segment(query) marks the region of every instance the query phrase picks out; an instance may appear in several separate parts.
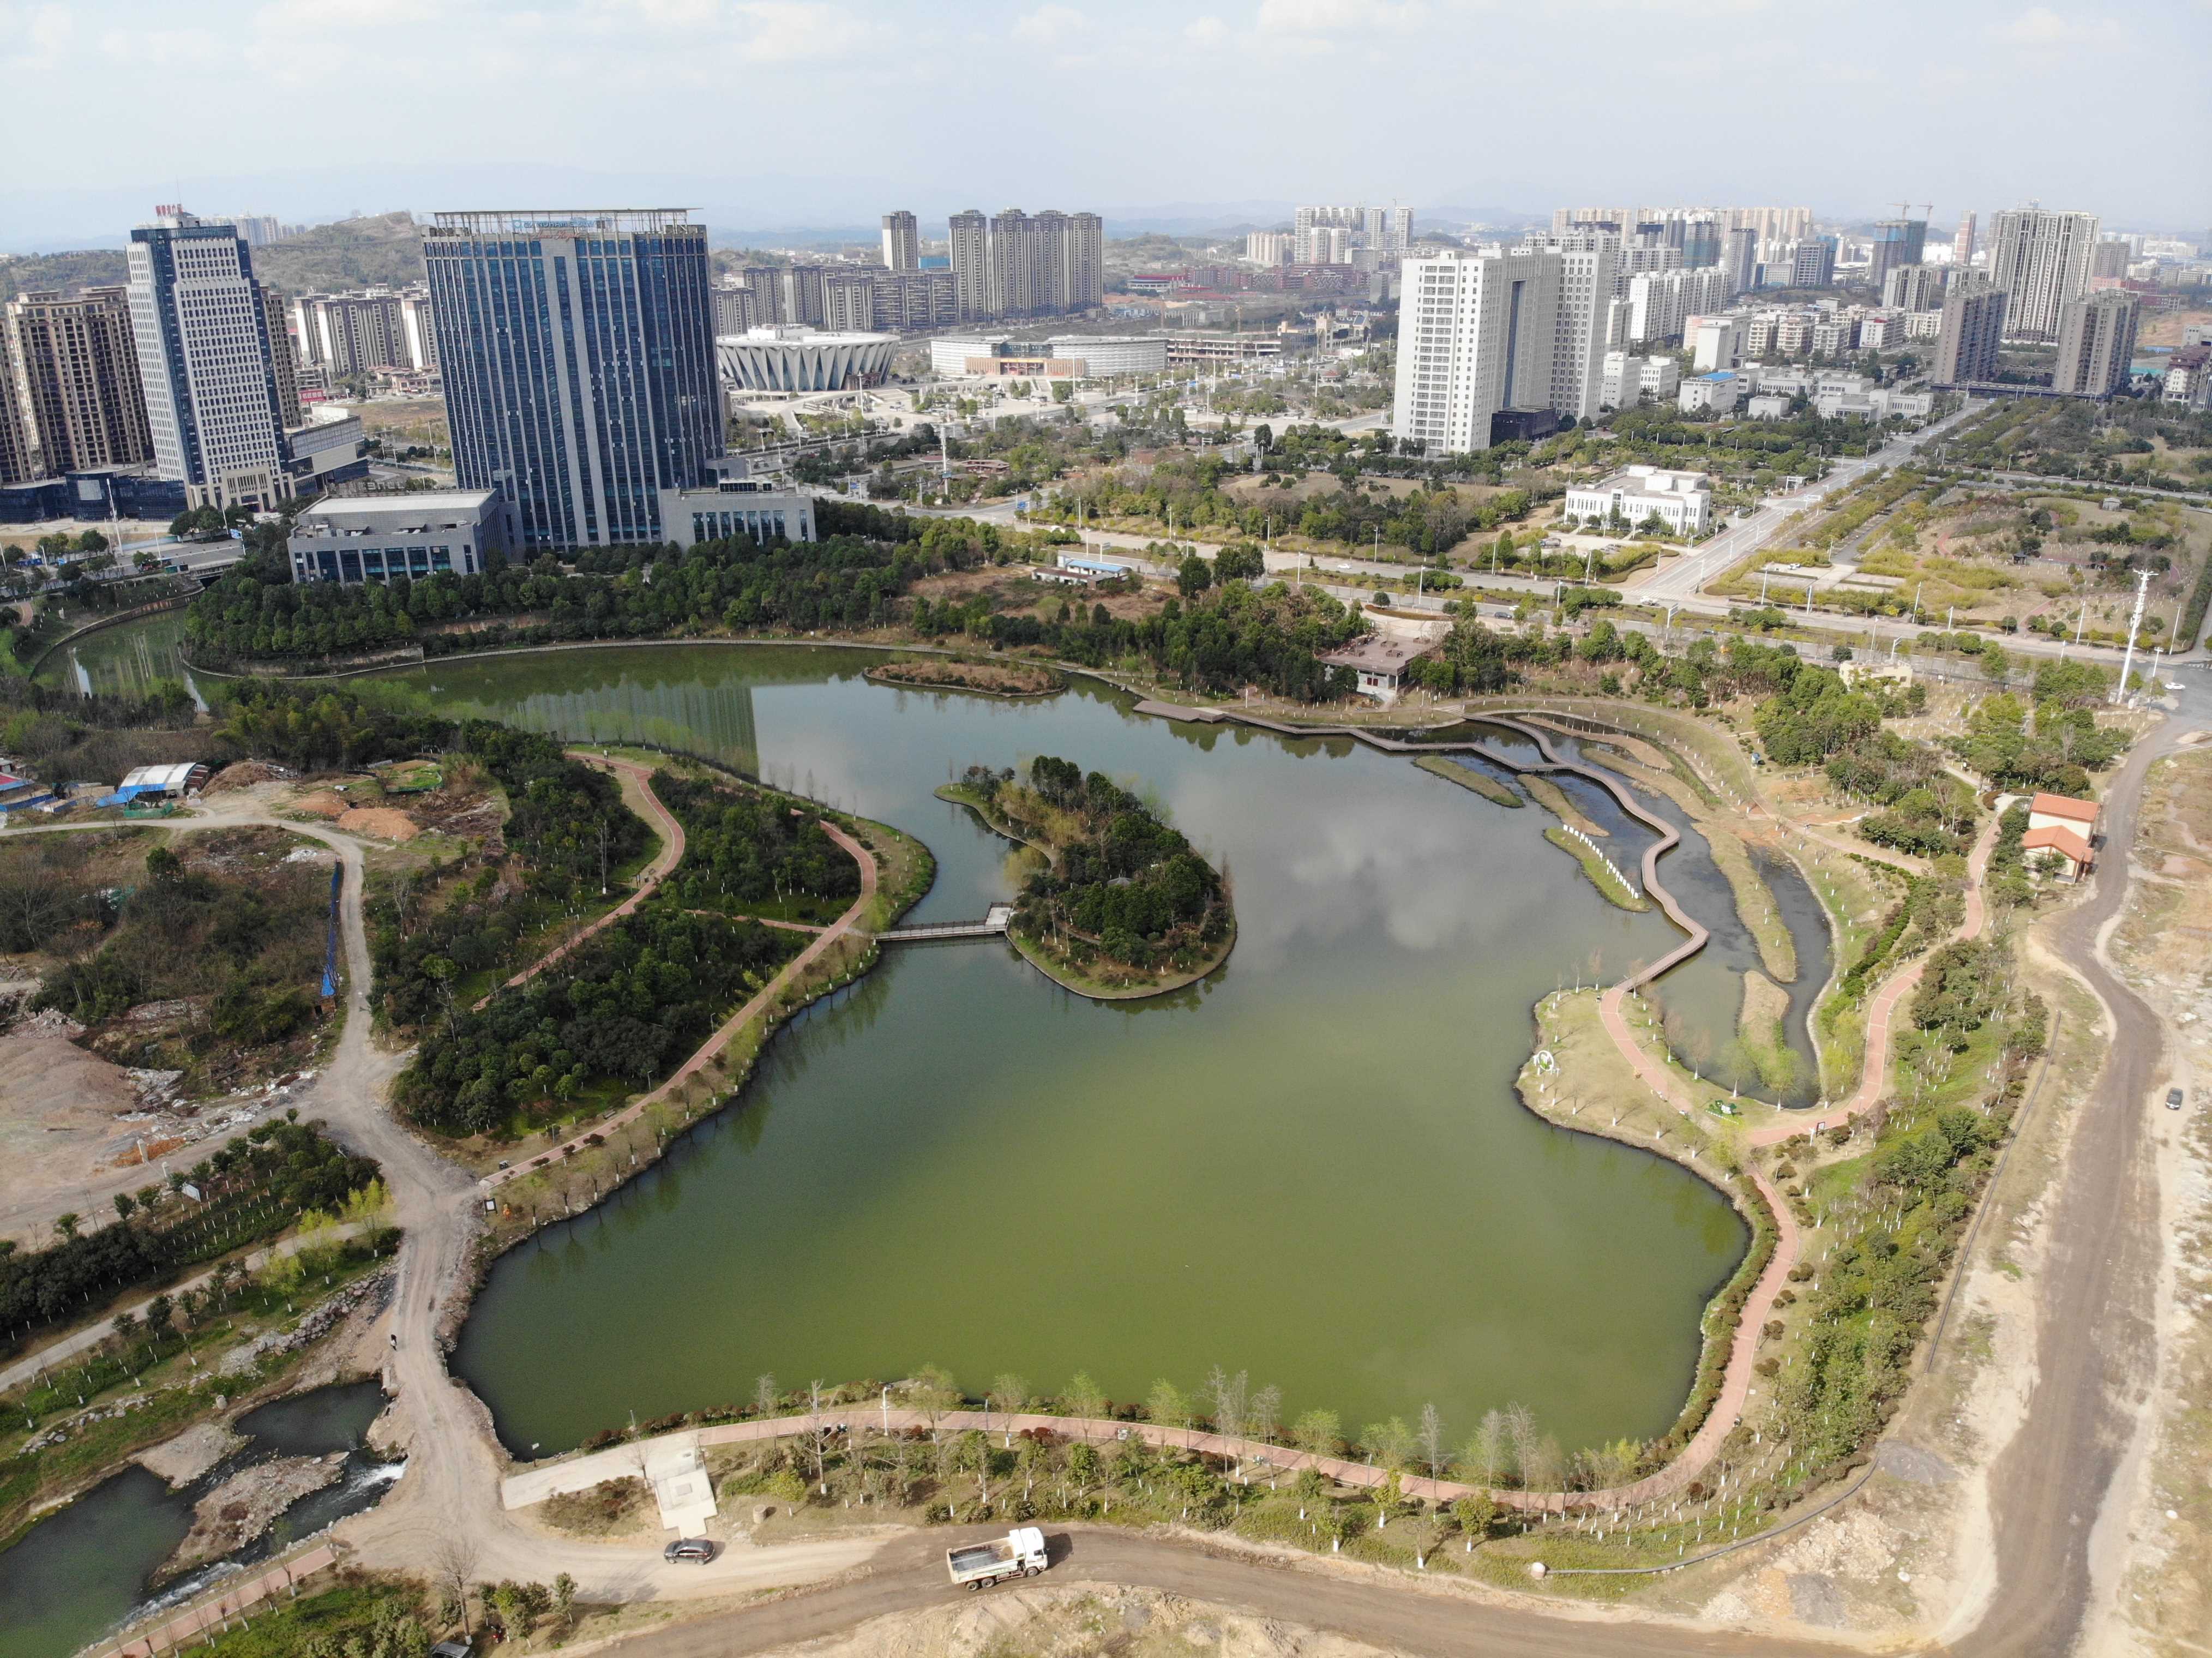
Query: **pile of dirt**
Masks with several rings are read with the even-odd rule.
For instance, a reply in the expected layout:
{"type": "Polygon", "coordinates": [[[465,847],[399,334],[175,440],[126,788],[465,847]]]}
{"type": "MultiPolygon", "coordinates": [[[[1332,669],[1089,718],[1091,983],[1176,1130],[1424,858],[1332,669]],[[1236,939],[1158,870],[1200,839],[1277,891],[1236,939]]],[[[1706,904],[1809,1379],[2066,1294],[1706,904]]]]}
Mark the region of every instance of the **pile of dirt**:
{"type": "Polygon", "coordinates": [[[421,833],[421,829],[405,812],[394,808],[352,807],[343,811],[337,819],[337,826],[343,829],[396,842],[411,840],[421,833]]]}
{"type": "Polygon", "coordinates": [[[323,789],[299,797],[290,803],[294,809],[313,815],[331,818],[338,818],[355,808],[343,796],[332,790],[323,789]]]}
{"type": "Polygon", "coordinates": [[[249,760],[235,762],[216,774],[202,789],[203,796],[243,789],[270,781],[289,780],[294,774],[283,768],[267,762],[249,760]]]}

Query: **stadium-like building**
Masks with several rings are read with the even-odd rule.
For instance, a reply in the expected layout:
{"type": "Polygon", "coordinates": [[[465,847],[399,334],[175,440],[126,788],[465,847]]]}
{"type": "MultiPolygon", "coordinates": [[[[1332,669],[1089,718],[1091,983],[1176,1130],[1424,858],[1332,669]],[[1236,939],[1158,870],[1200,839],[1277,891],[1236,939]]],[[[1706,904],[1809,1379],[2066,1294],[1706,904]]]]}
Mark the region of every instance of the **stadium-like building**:
{"type": "Polygon", "coordinates": [[[725,384],[742,392],[795,393],[835,392],[883,383],[899,340],[890,334],[821,332],[803,326],[775,325],[752,328],[742,335],[720,336],[715,341],[720,374],[725,384]]]}

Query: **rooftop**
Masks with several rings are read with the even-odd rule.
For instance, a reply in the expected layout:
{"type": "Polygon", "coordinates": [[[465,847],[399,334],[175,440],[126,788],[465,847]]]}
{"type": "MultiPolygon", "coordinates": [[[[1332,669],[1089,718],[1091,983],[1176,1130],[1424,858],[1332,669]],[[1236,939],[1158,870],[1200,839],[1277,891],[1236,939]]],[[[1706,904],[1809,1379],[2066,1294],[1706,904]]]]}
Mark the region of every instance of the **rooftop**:
{"type": "Polygon", "coordinates": [[[2030,810],[2032,814],[2064,817],[2094,824],[2100,810],[2094,802],[2045,793],[2038,793],[2031,799],[2030,810]]]}
{"type": "Polygon", "coordinates": [[[542,231],[556,233],[641,234],[679,230],[704,236],[704,227],[690,225],[687,209],[600,208],[594,209],[473,210],[436,213],[430,234],[477,235],[533,235],[542,231]]]}
{"type": "Polygon", "coordinates": [[[494,491],[459,489],[337,498],[320,501],[300,513],[301,519],[333,518],[343,514],[373,512],[414,514],[439,512],[478,512],[494,498],[494,491]]]}
{"type": "Polygon", "coordinates": [[[2086,864],[2091,861],[2093,854],[2087,843],[2071,830],[2057,825],[2029,829],[2023,836],[2021,844],[2024,851],[2057,850],[2077,864],[2086,864]]]}
{"type": "Polygon", "coordinates": [[[1409,665],[1429,653],[1432,647],[1430,642],[1370,633],[1342,649],[1320,654],[1318,659],[1327,665],[1350,667],[1360,672],[1401,675],[1409,665]]]}

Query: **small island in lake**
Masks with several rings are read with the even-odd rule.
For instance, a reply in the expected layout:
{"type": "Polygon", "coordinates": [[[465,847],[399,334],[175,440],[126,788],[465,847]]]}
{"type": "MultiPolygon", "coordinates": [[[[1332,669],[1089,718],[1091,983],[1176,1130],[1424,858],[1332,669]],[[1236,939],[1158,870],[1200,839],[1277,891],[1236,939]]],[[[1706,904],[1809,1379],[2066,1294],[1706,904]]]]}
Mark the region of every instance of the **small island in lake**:
{"type": "Polygon", "coordinates": [[[1044,665],[1025,662],[981,662],[956,658],[898,658],[868,668],[864,677],[875,683],[918,689],[963,690],[1008,697],[1034,697],[1051,695],[1066,688],[1066,676],[1044,665]]]}
{"type": "Polygon", "coordinates": [[[1021,773],[976,766],[936,793],[976,811],[993,829],[1033,848],[1043,858],[1018,895],[1009,937],[1028,959],[1062,986],[1094,999],[1114,999],[1159,994],[1190,984],[1218,967],[1234,946],[1236,926],[1230,893],[1220,874],[1150,807],[1099,773],[1085,774],[1071,761],[1039,756],[1021,773]]]}

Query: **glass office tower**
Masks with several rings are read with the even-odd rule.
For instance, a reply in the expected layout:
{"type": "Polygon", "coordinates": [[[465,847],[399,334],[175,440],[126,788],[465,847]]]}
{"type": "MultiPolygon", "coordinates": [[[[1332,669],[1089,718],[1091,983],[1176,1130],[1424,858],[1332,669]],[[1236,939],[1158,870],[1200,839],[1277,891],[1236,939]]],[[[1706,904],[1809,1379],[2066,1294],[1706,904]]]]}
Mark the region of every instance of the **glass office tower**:
{"type": "Polygon", "coordinates": [[[708,460],[724,452],[706,231],[678,210],[585,210],[439,213],[424,236],[424,252],[459,484],[500,491],[508,514],[509,544],[526,549],[659,542],[659,491],[705,483],[708,460]]]}

